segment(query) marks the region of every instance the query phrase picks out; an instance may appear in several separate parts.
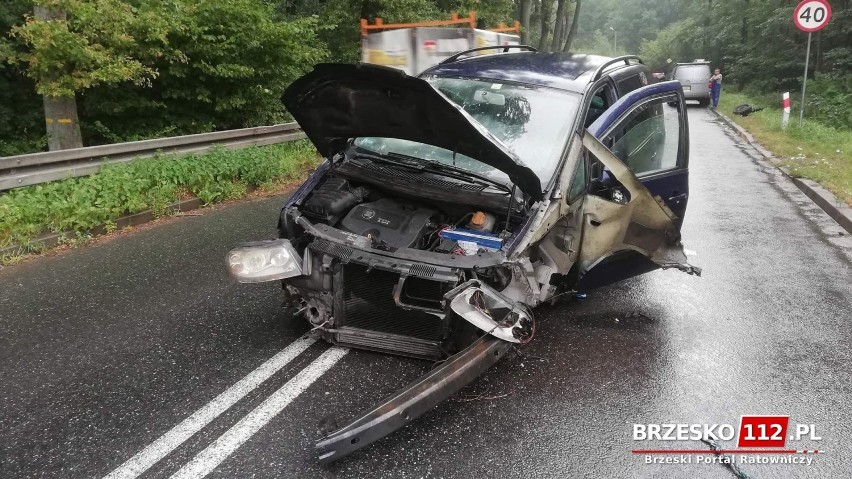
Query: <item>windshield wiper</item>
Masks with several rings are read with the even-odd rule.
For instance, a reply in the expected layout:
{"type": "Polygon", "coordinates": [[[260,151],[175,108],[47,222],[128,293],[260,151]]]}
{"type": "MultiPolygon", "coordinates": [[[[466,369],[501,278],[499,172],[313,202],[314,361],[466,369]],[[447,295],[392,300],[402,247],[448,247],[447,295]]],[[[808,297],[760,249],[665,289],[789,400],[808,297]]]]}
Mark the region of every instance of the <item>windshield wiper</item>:
{"type": "Polygon", "coordinates": [[[445,176],[475,183],[483,182],[489,185],[498,187],[510,194],[512,193],[512,186],[466,169],[447,164],[439,161],[416,157],[394,152],[387,152],[383,157],[399,160],[408,166],[414,167],[419,164],[422,169],[427,169],[439,172],[445,176]]]}

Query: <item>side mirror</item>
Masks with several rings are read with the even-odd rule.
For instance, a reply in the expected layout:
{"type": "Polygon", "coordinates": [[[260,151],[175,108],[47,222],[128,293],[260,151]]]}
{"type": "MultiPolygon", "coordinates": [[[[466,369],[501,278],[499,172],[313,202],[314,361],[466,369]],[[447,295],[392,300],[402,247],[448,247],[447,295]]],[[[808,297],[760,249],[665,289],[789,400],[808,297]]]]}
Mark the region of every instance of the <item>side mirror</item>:
{"type": "Polygon", "coordinates": [[[591,179],[589,185],[589,194],[620,204],[626,204],[630,201],[631,197],[628,189],[615,178],[607,173],[605,180],[597,177],[591,179]]]}

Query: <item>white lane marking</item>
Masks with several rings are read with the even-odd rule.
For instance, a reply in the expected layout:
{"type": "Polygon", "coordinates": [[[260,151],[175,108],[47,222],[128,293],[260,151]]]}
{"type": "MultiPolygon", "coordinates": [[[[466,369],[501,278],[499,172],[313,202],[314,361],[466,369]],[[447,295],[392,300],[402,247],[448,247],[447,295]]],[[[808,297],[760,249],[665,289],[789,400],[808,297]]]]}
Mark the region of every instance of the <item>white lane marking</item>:
{"type": "Polygon", "coordinates": [[[331,347],[253,410],[174,474],[170,479],[201,479],[211,472],[246,441],[282,411],[286,406],[303,392],[315,381],[347,354],[348,349],[336,347],[331,347]]]}
{"type": "Polygon", "coordinates": [[[313,344],[317,340],[310,338],[299,338],[230,387],[214,399],[160,437],[148,446],[111,472],[103,479],[132,479],[137,477],[163,458],[180,445],[281,369],[313,344]]]}

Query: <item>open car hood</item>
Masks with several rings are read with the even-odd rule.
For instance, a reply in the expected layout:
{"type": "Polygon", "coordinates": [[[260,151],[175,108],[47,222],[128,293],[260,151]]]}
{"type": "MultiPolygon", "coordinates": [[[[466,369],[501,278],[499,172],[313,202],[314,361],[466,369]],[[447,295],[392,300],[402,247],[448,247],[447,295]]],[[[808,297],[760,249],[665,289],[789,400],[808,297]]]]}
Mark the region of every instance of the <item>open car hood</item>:
{"type": "Polygon", "coordinates": [[[463,154],[501,170],[525,193],[537,200],[543,199],[541,183],[537,175],[482,126],[423,79],[409,76],[399,70],[380,66],[361,64],[317,64],[313,71],[296,80],[285,91],[282,98],[283,103],[322,155],[328,156],[345,148],[348,139],[356,137],[390,137],[428,144],[463,154]]]}

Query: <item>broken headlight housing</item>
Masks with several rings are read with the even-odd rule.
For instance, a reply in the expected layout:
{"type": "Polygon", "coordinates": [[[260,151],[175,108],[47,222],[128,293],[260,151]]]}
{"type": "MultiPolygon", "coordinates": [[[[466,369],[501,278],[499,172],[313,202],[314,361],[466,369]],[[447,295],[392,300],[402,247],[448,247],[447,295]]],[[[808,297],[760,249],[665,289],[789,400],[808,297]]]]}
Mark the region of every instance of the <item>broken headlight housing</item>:
{"type": "Polygon", "coordinates": [[[229,271],[236,280],[242,283],[248,283],[272,281],[300,275],[302,274],[301,259],[289,241],[285,239],[247,243],[230,251],[227,256],[227,262],[229,271]]]}
{"type": "Polygon", "coordinates": [[[445,298],[449,303],[449,308],[461,317],[486,333],[508,342],[525,344],[531,340],[535,331],[535,325],[533,317],[528,308],[522,304],[511,300],[490,287],[475,279],[467,282],[455,288],[446,294],[445,298]]]}

